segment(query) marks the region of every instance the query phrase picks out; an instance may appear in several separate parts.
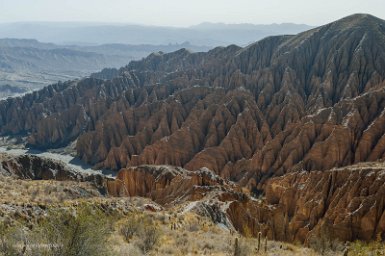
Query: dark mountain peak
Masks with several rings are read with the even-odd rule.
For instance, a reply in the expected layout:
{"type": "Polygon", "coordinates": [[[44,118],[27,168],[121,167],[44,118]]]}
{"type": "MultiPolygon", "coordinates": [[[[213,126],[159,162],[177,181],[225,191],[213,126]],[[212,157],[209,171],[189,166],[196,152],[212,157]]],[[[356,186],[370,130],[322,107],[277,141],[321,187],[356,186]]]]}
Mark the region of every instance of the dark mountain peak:
{"type": "Polygon", "coordinates": [[[191,52],[191,51],[185,48],[182,48],[174,52],[175,54],[180,55],[187,55],[193,52],[191,52]]]}
{"type": "Polygon", "coordinates": [[[224,46],[217,47],[209,51],[208,54],[211,56],[219,56],[226,57],[234,55],[236,52],[242,50],[243,48],[234,44],[228,46],[226,47],[222,47],[224,46]]]}
{"type": "Polygon", "coordinates": [[[166,53],[162,51],[154,52],[149,55],[148,58],[156,58],[163,57],[168,58],[178,56],[182,56],[191,54],[191,51],[185,48],[181,48],[181,49],[168,53],[166,53]]]}
{"type": "Polygon", "coordinates": [[[345,17],[341,19],[336,21],[337,23],[343,21],[347,22],[351,22],[352,24],[356,24],[372,22],[384,22],[383,20],[377,17],[370,14],[360,13],[356,13],[358,14],[353,14],[345,17]]]}
{"type": "Polygon", "coordinates": [[[384,25],[385,21],[372,15],[368,14],[354,14],[349,16],[348,16],[329,24],[330,25],[335,28],[340,29],[362,28],[366,28],[371,27],[375,28],[380,25],[384,25]]]}
{"type": "Polygon", "coordinates": [[[282,45],[281,49],[285,52],[291,50],[289,49],[302,48],[299,46],[310,46],[314,50],[320,48],[328,50],[345,46],[351,50],[365,43],[373,43],[378,47],[382,45],[378,41],[382,42],[385,46],[385,21],[369,14],[353,14],[323,26],[306,31],[290,38],[282,45]]]}

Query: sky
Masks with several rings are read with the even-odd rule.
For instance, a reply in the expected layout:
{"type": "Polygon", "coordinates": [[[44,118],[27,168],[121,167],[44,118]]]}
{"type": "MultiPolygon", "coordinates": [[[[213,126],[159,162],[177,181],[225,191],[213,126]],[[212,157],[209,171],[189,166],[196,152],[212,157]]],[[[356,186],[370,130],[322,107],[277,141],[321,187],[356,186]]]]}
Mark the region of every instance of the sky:
{"type": "Polygon", "coordinates": [[[125,23],[149,25],[185,27],[205,22],[241,23],[267,24],[291,22],[312,25],[322,25],[354,13],[369,13],[385,20],[385,0],[254,0],[0,0],[0,22],[43,21],[63,21],[121,23],[125,23]]]}

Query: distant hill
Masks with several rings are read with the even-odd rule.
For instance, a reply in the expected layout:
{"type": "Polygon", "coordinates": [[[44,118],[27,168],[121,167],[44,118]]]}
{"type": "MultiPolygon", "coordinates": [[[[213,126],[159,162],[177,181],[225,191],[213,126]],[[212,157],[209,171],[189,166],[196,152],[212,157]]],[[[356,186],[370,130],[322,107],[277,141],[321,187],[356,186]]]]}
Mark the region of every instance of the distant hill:
{"type": "Polygon", "coordinates": [[[264,25],[241,24],[203,23],[199,25],[186,28],[164,27],[135,25],[113,24],[87,23],[77,23],[63,22],[59,23],[49,22],[42,23],[36,22],[27,23],[14,23],[0,24],[0,37],[19,38],[34,38],[40,41],[61,44],[81,44],[85,45],[96,44],[110,44],[114,43],[129,44],[136,44],[166,45],[170,43],[174,43],[180,44],[184,42],[189,42],[194,45],[215,46],[225,46],[231,44],[237,44],[241,46],[257,41],[267,36],[285,34],[296,34],[312,28],[302,24],[293,24],[292,23],[264,25]]]}
{"type": "MultiPolygon", "coordinates": [[[[16,23],[0,24],[0,48],[0,85],[6,85],[31,90],[38,89],[46,85],[62,81],[75,79],[88,76],[105,68],[116,68],[127,65],[131,60],[138,60],[154,52],[160,52],[168,53],[183,48],[196,52],[205,52],[216,46],[235,44],[242,46],[249,44],[271,35],[288,34],[296,34],[312,27],[301,24],[277,24],[265,25],[241,24],[204,23],[186,28],[162,27],[135,25],[67,22],[24,22],[16,23]]],[[[0,88],[0,96],[12,95],[11,90],[2,91],[0,88]]]]}
{"type": "Polygon", "coordinates": [[[11,95],[15,92],[38,89],[49,84],[88,76],[92,73],[99,71],[107,67],[114,68],[126,65],[132,60],[140,59],[148,55],[153,52],[171,52],[183,48],[187,48],[193,51],[207,51],[209,47],[197,47],[188,43],[180,44],[158,45],[135,45],[113,44],[93,46],[62,45],[58,45],[51,43],[42,43],[36,40],[28,39],[0,39],[0,97],[11,95]]]}

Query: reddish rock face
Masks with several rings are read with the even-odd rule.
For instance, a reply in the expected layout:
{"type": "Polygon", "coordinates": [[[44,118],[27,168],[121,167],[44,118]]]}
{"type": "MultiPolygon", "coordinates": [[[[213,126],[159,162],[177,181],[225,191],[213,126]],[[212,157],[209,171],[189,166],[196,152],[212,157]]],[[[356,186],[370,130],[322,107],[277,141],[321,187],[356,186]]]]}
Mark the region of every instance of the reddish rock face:
{"type": "Polygon", "coordinates": [[[134,196],[147,197],[158,203],[165,205],[176,204],[187,201],[195,201],[200,200],[209,195],[220,195],[227,200],[234,200],[239,197],[240,188],[235,185],[231,185],[207,169],[203,169],[193,172],[188,171],[184,169],[170,166],[139,166],[120,170],[115,180],[107,181],[106,185],[109,194],[115,196],[134,196]]]}
{"type": "Polygon", "coordinates": [[[385,169],[383,164],[361,165],[327,171],[291,173],[281,177],[269,180],[266,185],[266,203],[273,206],[275,212],[283,212],[284,221],[275,223],[284,227],[287,240],[306,242],[314,235],[319,237],[326,229],[331,234],[326,234],[344,241],[376,239],[377,235],[385,237],[385,169]]]}
{"type": "Polygon", "coordinates": [[[298,172],[287,174],[281,177],[270,179],[266,184],[264,192],[265,198],[257,200],[244,193],[239,186],[229,183],[207,170],[202,170],[193,172],[178,168],[167,166],[143,166],[121,170],[116,180],[107,182],[107,187],[110,194],[117,196],[136,196],[147,197],[163,205],[170,205],[181,204],[191,200],[196,203],[193,209],[202,214],[208,215],[215,221],[221,222],[241,232],[256,235],[260,232],[272,239],[306,243],[315,237],[325,236],[343,241],[352,241],[358,239],[369,241],[379,236],[385,237],[385,167],[378,163],[373,163],[359,166],[351,166],[346,168],[326,171],[298,172]]]}

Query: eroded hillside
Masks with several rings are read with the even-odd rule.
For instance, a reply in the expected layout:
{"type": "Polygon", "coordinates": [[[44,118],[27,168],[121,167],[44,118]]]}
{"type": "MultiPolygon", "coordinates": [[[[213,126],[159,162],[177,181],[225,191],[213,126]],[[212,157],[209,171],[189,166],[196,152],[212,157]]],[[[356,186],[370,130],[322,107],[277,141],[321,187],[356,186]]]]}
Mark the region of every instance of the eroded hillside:
{"type": "Polygon", "coordinates": [[[385,225],[384,187],[385,121],[385,21],[369,15],[354,15],[294,36],[269,37],[244,48],[233,45],[216,48],[206,53],[193,53],[183,49],[169,54],[155,53],[140,61],[135,61],[116,72],[106,70],[93,78],[56,84],[25,96],[0,102],[0,133],[4,135],[28,137],[28,146],[43,149],[65,146],[76,141],[76,153],[82,160],[99,168],[107,168],[117,171],[117,180],[102,180],[102,186],[113,196],[137,196],[148,197],[164,207],[177,204],[194,202],[189,209],[196,209],[218,223],[222,223],[242,233],[256,235],[260,232],[271,239],[309,243],[324,235],[345,241],[384,239],[385,225]]]}

